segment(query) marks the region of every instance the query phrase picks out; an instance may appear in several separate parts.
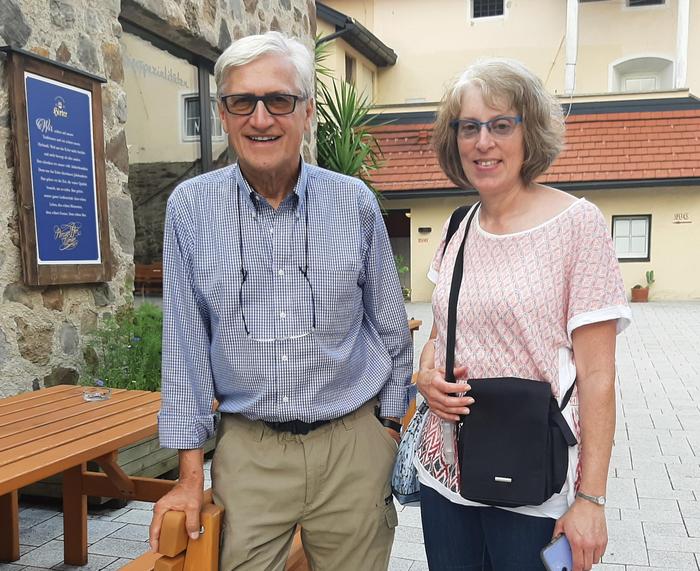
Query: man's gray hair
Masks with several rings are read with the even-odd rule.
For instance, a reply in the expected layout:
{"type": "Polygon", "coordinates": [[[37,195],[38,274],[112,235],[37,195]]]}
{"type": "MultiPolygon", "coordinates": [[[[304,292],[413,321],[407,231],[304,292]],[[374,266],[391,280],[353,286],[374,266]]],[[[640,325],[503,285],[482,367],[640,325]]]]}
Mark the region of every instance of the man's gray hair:
{"type": "Polygon", "coordinates": [[[288,57],[296,70],[297,80],[297,86],[305,98],[312,98],[314,93],[314,77],[315,73],[314,58],[310,50],[298,40],[287,36],[277,31],[269,31],[263,34],[247,36],[234,41],[221,55],[215,64],[214,73],[217,86],[217,96],[221,98],[226,80],[227,72],[232,68],[243,66],[262,56],[270,54],[280,54],[288,57]]]}

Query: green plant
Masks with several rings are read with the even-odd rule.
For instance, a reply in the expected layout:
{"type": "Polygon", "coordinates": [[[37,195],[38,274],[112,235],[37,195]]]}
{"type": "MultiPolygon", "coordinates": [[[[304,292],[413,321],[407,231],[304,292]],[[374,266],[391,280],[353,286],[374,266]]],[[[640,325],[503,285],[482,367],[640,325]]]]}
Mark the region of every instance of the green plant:
{"type": "Polygon", "coordinates": [[[403,256],[399,255],[394,255],[394,259],[398,275],[401,275],[409,271],[409,267],[404,260],[403,256]]]}
{"type": "Polygon", "coordinates": [[[334,80],[331,88],[319,82],[317,98],[317,107],[319,119],[317,130],[317,155],[319,165],[333,171],[360,178],[378,195],[379,195],[371,180],[371,173],[381,167],[381,150],[375,138],[368,130],[370,105],[366,96],[358,94],[354,86],[344,81],[338,82],[334,80]]]}
{"type": "Polygon", "coordinates": [[[160,390],[162,339],[162,309],[152,304],[145,303],[137,308],[129,305],[119,309],[115,315],[105,318],[97,330],[90,334],[84,350],[85,364],[79,382],[84,385],[93,385],[99,380],[103,381],[105,386],[112,388],[134,389],[155,391],[160,390]]]}
{"type": "MultiPolygon", "coordinates": [[[[645,272],[646,283],[646,287],[649,288],[655,283],[654,272],[653,270],[649,270],[645,272]]],[[[644,288],[641,284],[637,284],[631,288],[635,290],[644,288]]]]}
{"type": "Polygon", "coordinates": [[[315,50],[316,86],[317,95],[316,99],[318,119],[317,132],[317,157],[319,165],[330,170],[359,178],[381,199],[381,195],[374,186],[370,174],[381,166],[381,148],[369,129],[371,103],[367,97],[359,94],[353,85],[344,81],[337,81],[333,76],[332,70],[323,63],[330,54],[330,42],[320,42],[320,37],[316,37],[315,50]],[[322,76],[330,79],[330,87],[319,80],[322,76]]]}
{"type": "Polygon", "coordinates": [[[646,276],[647,287],[651,287],[654,283],[655,282],[654,275],[654,271],[652,270],[648,270],[650,271],[646,271],[645,278],[646,276]]]}

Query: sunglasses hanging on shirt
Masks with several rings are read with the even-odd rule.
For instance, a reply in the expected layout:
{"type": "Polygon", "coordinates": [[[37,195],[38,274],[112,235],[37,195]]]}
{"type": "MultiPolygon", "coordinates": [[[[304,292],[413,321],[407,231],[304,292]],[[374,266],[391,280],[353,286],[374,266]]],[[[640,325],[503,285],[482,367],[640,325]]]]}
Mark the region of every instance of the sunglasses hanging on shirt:
{"type": "Polygon", "coordinates": [[[308,184],[305,188],[305,220],[304,243],[304,265],[296,266],[308,285],[310,291],[312,314],[312,327],[310,331],[299,335],[295,335],[283,338],[257,338],[252,335],[249,329],[244,309],[243,298],[243,287],[247,280],[249,273],[245,266],[243,251],[243,240],[242,231],[240,198],[241,194],[239,185],[237,183],[237,200],[238,230],[240,261],[240,268],[241,280],[239,290],[239,304],[244,328],[246,336],[253,340],[261,342],[270,342],[297,339],[311,334],[316,328],[316,320],[315,299],[312,285],[308,276],[308,254],[309,250],[308,231],[309,224],[308,220],[309,202],[308,184]]]}

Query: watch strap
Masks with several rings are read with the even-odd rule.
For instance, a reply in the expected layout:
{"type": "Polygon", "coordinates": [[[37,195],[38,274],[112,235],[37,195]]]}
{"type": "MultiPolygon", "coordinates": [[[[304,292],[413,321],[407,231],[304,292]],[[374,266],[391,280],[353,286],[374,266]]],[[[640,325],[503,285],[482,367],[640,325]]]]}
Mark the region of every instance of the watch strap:
{"type": "Polygon", "coordinates": [[[379,422],[384,426],[393,430],[399,433],[401,432],[402,426],[399,422],[386,418],[378,418],[379,422]]]}
{"type": "Polygon", "coordinates": [[[600,506],[604,506],[606,502],[606,496],[596,496],[590,495],[580,491],[576,492],[576,498],[580,498],[600,506]]]}

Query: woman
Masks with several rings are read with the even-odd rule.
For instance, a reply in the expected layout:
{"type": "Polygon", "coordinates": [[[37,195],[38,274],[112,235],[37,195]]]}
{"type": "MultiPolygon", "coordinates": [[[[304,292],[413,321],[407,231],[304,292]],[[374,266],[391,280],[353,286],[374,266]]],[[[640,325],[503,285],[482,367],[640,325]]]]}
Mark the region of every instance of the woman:
{"type": "Polygon", "coordinates": [[[467,216],[445,248],[446,225],[428,277],[436,284],[433,299],[434,326],[421,355],[418,388],[431,407],[415,462],[421,484],[421,505],[425,542],[430,570],[541,571],[540,550],[555,536],[564,533],[572,546],[575,570],[588,569],[601,558],[607,543],[604,498],[615,420],[614,387],[615,335],[627,326],[631,316],[606,222],[597,207],[585,200],[534,182],[556,158],[563,145],[564,124],[560,104],[545,91],[540,80],[516,61],[490,60],[471,65],[447,90],[435,127],[435,147],[442,169],[459,188],[476,188],[480,202],[465,241],[463,275],[459,297],[454,371],[459,381],[506,376],[549,382],[554,396],[560,398],[576,380],[574,394],[563,414],[580,442],[569,455],[568,478],[561,492],[540,505],[515,508],[488,507],[463,499],[459,492],[459,465],[444,453],[443,422],[454,422],[479,404],[468,393],[456,397],[454,384],[445,381],[445,336],[452,269],[467,225],[467,216]]]}

